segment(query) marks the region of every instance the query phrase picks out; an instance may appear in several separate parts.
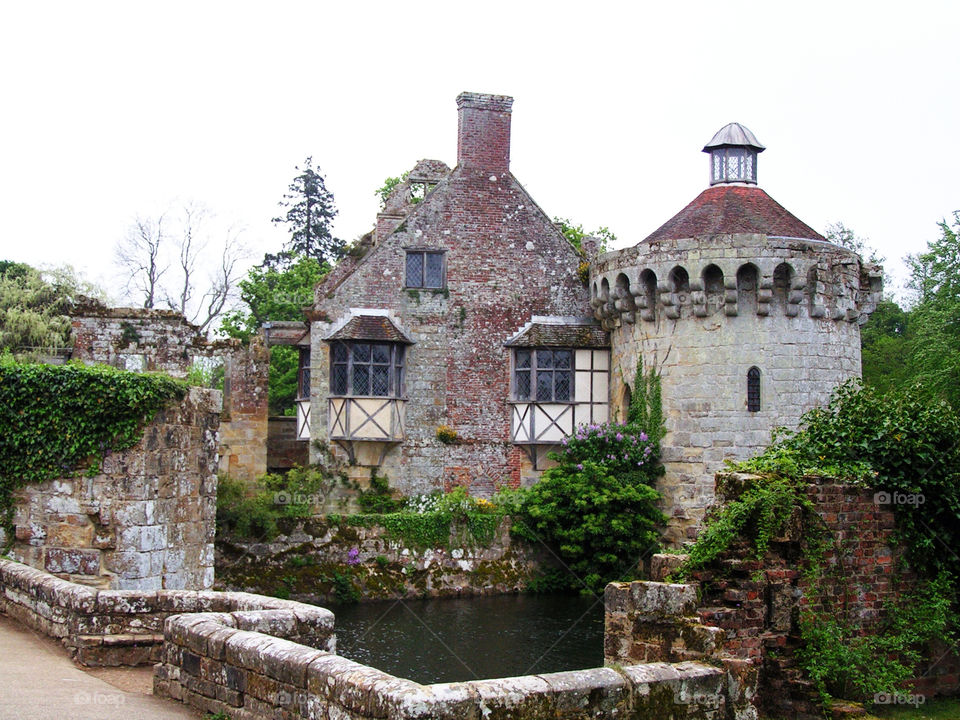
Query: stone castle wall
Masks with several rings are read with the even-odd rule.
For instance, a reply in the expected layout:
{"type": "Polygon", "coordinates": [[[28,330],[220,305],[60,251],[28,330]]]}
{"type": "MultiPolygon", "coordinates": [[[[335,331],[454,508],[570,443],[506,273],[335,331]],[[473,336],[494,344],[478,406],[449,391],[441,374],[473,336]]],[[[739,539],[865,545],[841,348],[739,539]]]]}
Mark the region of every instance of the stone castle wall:
{"type": "Polygon", "coordinates": [[[667,434],[662,444],[666,474],[660,484],[665,512],[672,518],[667,538],[675,543],[694,538],[705,511],[713,501],[713,476],[727,459],[742,461],[768,446],[773,427],[796,427],[803,412],[826,402],[836,384],[860,375],[860,322],[876,303],[879,279],[870,276],[854,253],[825,242],[773,238],[762,235],[730,235],[646,244],[602,256],[591,273],[594,312],[612,333],[611,403],[623,413],[638,362],[661,373],[667,434]],[[760,370],[760,410],[752,413],[747,406],[747,373],[753,366],[760,370]]]}
{"type": "Polygon", "coordinates": [[[213,542],[217,478],[218,427],[221,399],[219,391],[192,388],[182,403],[163,409],[145,428],[141,441],[132,448],[105,456],[100,472],[92,477],[79,474],[24,487],[16,493],[15,541],[10,551],[11,557],[64,578],[114,590],[201,589],[212,587],[214,572],[213,542]]]}

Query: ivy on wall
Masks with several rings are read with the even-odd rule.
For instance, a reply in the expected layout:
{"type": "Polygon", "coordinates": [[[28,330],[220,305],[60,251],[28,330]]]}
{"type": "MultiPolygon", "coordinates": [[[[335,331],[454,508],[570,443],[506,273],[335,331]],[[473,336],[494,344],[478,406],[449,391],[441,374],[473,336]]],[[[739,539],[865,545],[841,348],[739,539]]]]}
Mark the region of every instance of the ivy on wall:
{"type": "Polygon", "coordinates": [[[103,458],[107,453],[133,447],[142,436],[143,427],[171,400],[184,397],[187,388],[186,384],[163,375],[132,373],[104,366],[21,364],[8,357],[0,357],[0,454],[0,517],[8,548],[13,540],[14,492],[25,486],[72,474],[83,468],[90,477],[98,472],[103,458]]]}

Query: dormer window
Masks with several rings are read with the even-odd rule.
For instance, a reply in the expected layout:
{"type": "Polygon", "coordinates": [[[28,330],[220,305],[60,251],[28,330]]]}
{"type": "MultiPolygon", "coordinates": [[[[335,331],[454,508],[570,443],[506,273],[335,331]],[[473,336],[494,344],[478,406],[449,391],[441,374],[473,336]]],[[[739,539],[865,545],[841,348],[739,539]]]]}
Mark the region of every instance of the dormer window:
{"type": "Polygon", "coordinates": [[[723,183],[757,183],[757,155],[765,149],[757,140],[749,129],[738,123],[730,123],[715,134],[714,138],[702,149],[711,155],[711,185],[723,183]]]}

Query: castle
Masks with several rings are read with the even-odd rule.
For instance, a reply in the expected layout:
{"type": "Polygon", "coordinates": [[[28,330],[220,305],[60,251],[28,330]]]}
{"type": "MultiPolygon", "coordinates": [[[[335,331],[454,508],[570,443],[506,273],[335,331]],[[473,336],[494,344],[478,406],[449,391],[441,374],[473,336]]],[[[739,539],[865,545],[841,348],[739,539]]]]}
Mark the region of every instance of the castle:
{"type": "Polygon", "coordinates": [[[671,523],[667,539],[677,542],[692,536],[713,496],[713,475],[726,459],[744,459],[765,445],[774,426],[796,426],[801,413],[825,401],[836,384],[860,373],[860,326],[879,298],[881,274],[854,253],[827,241],[757,187],[757,155],[765,149],[747,129],[735,123],[724,127],[703,150],[710,155],[711,186],[663,226],[633,247],[596,256],[573,247],[509,171],[512,97],[465,93],[458,96],[458,156],[453,170],[438,161],[420,161],[388,199],[373,232],[317,286],[308,324],[274,323],[266,328],[267,342],[299,345],[301,362],[297,436],[330,445],[351,462],[351,474],[363,483],[374,469],[407,495],[463,484],[476,494],[490,494],[502,483],[531,484],[548,463],[547,454],[580,423],[623,418],[638,361],[660,373],[667,428],[662,450],[666,473],[660,488],[671,523]]]}

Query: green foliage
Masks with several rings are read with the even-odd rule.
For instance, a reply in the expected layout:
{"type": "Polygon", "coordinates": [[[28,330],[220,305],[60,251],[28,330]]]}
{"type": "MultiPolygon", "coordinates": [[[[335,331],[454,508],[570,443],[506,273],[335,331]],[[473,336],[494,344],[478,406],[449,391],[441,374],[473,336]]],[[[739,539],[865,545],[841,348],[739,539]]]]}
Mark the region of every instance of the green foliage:
{"type": "Polygon", "coordinates": [[[527,492],[520,518],[515,518],[513,532],[524,539],[546,542],[578,578],[584,592],[600,592],[608,581],[633,577],[643,556],[659,548],[659,533],[656,527],[666,520],[655,504],[660,494],[644,482],[644,477],[639,471],[617,476],[600,463],[585,459],[576,463],[566,461],[545,471],[538,483],[527,492]]]}
{"type": "Polygon", "coordinates": [[[297,173],[279,205],[287,209],[284,215],[273,219],[274,223],[286,225],[290,233],[290,239],[281,253],[265,256],[264,265],[270,267],[284,266],[304,256],[314,259],[319,264],[328,263],[333,264],[344,256],[346,244],[343,240],[333,237],[331,233],[331,224],[337,213],[332,192],[326,189],[324,177],[312,167],[312,158],[307,156],[303,169],[296,167],[297,173]]]}
{"type": "Polygon", "coordinates": [[[891,302],[881,303],[862,331],[864,382],[883,391],[918,381],[960,410],[960,244],[957,239],[960,228],[960,211],[953,213],[952,224],[945,220],[939,223],[940,236],[928,244],[925,252],[906,257],[911,271],[910,287],[917,293],[914,307],[904,311],[891,302]]]}
{"type": "Polygon", "coordinates": [[[797,509],[812,511],[812,504],[806,496],[802,483],[789,477],[784,477],[773,475],[748,481],[742,493],[734,500],[728,502],[707,518],[703,529],[688,554],[688,558],[680,568],[672,574],[675,579],[682,580],[690,572],[707,566],[730,548],[733,543],[742,538],[752,542],[755,560],[762,559],[772,539],[782,533],[787,523],[797,509]]]}
{"type": "Polygon", "coordinates": [[[660,443],[666,432],[662,403],[661,375],[652,368],[644,374],[642,360],[637,365],[628,413],[628,423],[636,427],[645,429],[649,435],[654,451],[659,455],[660,443]]]}
{"type": "Polygon", "coordinates": [[[282,269],[269,266],[259,266],[251,268],[246,278],[238,283],[241,300],[248,307],[246,311],[235,311],[226,315],[218,333],[224,336],[247,340],[268,321],[303,321],[303,308],[313,305],[315,288],[322,280],[331,266],[304,255],[294,257],[289,265],[282,269]]]}
{"type": "Polygon", "coordinates": [[[955,617],[952,610],[955,599],[952,577],[944,573],[914,592],[902,597],[897,604],[888,604],[885,609],[885,626],[875,633],[863,634],[859,625],[832,611],[815,611],[808,608],[802,612],[800,619],[802,646],[798,651],[798,659],[825,703],[833,697],[870,701],[875,695],[901,692],[902,683],[915,675],[916,668],[923,659],[924,645],[935,639],[949,643],[955,640],[955,617]]]}
{"type": "Polygon", "coordinates": [[[143,428],[168,402],[185,394],[187,385],[163,375],[131,373],[104,366],[19,364],[8,357],[0,356],[0,475],[0,509],[8,543],[13,542],[10,530],[13,508],[13,493],[21,487],[70,474],[84,467],[90,477],[98,472],[102,458],[110,452],[131,448],[140,440],[143,428]]]}
{"type": "Polygon", "coordinates": [[[590,462],[602,466],[609,473],[618,477],[636,477],[642,483],[652,485],[663,470],[658,461],[658,454],[656,444],[638,425],[613,423],[579,425],[572,436],[562,440],[562,450],[556,454],[556,459],[565,464],[578,469],[580,464],[590,462]]]}
{"type": "Polygon", "coordinates": [[[580,254],[584,255],[583,240],[588,237],[592,237],[598,240],[597,252],[602,253],[610,249],[617,239],[616,235],[606,227],[601,227],[591,232],[585,231],[581,224],[575,224],[570,219],[555,217],[554,222],[564,236],[580,254]]]}
{"type": "Polygon", "coordinates": [[[446,444],[456,444],[459,440],[459,436],[456,430],[446,425],[439,425],[436,430],[436,437],[439,442],[446,444]]]}
{"type": "Polygon", "coordinates": [[[360,506],[365,513],[382,514],[397,512],[403,505],[405,501],[394,497],[389,485],[387,477],[378,475],[375,468],[371,468],[370,488],[360,492],[357,499],[360,506]]]}
{"type": "MultiPolygon", "coordinates": [[[[284,268],[259,266],[250,269],[246,278],[239,283],[241,298],[247,309],[234,311],[226,315],[218,331],[223,336],[249,340],[267,321],[303,321],[303,308],[312,305],[314,289],[328,272],[329,266],[306,256],[300,256],[284,268]]],[[[272,346],[270,350],[271,362],[269,378],[269,410],[272,415],[293,414],[297,388],[298,350],[289,346],[272,346]]]]}
{"type": "Polygon", "coordinates": [[[776,473],[782,476],[800,477],[805,474],[819,474],[858,479],[892,502],[884,506],[896,511],[898,535],[906,546],[910,563],[918,570],[933,576],[944,570],[960,576],[960,561],[955,554],[943,550],[960,546],[960,417],[950,405],[917,386],[882,396],[854,380],[837,388],[827,407],[811,410],[801,419],[801,429],[794,433],[784,432],[765,453],[737,467],[748,472],[776,473]]]}
{"type": "Polygon", "coordinates": [[[313,516],[326,495],[338,480],[334,470],[320,466],[309,466],[304,468],[296,467],[282,474],[268,473],[258,479],[256,486],[251,487],[226,475],[220,475],[218,487],[216,522],[218,534],[231,534],[241,537],[270,539],[276,535],[278,519],[286,517],[304,518],[313,516]]]}
{"type": "Polygon", "coordinates": [[[91,295],[99,294],[98,290],[80,280],[70,267],[42,272],[26,264],[0,260],[0,352],[9,351],[21,360],[35,360],[47,355],[53,355],[71,345],[71,325],[69,315],[74,302],[80,293],[91,295]]]}

